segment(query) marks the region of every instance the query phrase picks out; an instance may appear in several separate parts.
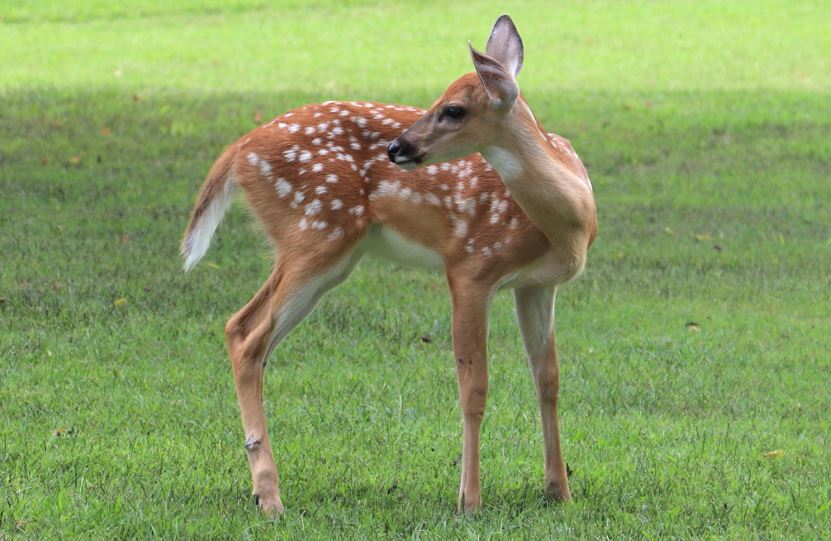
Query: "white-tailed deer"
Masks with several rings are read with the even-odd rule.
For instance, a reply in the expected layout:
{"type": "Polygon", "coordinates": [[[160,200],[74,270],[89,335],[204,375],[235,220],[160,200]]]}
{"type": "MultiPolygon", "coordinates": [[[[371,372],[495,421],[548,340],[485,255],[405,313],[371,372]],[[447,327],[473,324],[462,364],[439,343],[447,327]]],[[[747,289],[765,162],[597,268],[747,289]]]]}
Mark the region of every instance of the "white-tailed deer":
{"type": "Polygon", "coordinates": [[[523,44],[510,17],[501,16],[493,27],[484,55],[470,48],[476,70],[455,81],[429,110],[370,102],[329,102],[297,108],[257,128],[230,146],[216,161],[200,191],[181,247],[188,271],[202,258],[237,186],[242,188],[249,204],[276,248],[276,260],[271,275],[256,295],[226,323],[226,330],[256,501],[267,514],[283,511],[262,399],[264,369],[270,353],[309,312],[327,291],[345,279],[364,254],[376,254],[405,264],[445,269],[452,300],[452,339],[464,427],[458,509],[468,512],[480,508],[479,436],[487,395],[487,320],[491,297],[499,288],[514,288],[518,320],[537,391],[543,429],[545,494],[561,501],[571,496],[561,453],[557,415],[559,376],[553,328],[555,287],[577,275],[584,267],[587,251],[597,232],[594,198],[586,171],[567,139],[544,132],[519,92],[516,79],[523,62],[523,44]]]}

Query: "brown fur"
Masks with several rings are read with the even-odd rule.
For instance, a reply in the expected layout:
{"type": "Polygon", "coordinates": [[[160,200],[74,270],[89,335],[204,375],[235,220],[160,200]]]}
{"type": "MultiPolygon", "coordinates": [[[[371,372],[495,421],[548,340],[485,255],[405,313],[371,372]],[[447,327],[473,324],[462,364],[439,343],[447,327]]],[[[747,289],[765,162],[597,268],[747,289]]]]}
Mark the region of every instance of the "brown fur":
{"type": "MultiPolygon", "coordinates": [[[[429,111],[370,102],[329,102],[297,108],[250,132],[228,148],[214,165],[199,194],[182,247],[187,255],[189,239],[229,178],[239,186],[278,253],[272,274],[254,298],[228,321],[225,329],[245,434],[254,492],[261,508],[268,513],[282,513],[278,476],[269,442],[262,398],[263,370],[270,352],[313,307],[319,298],[347,276],[369,245],[373,228],[385,228],[437,254],[444,263],[453,305],[453,345],[464,425],[459,509],[470,512],[480,507],[479,434],[487,397],[487,315],[491,297],[498,287],[514,287],[518,317],[538,393],[545,447],[545,492],[549,496],[563,501],[571,496],[560,447],[557,413],[559,374],[552,323],[555,286],[579,274],[598,227],[587,172],[567,140],[544,132],[520,95],[510,110],[495,111],[477,74],[468,74],[453,83],[429,111]],[[406,138],[432,165],[405,172],[387,160],[386,147],[395,137],[406,138]],[[499,147],[517,163],[520,172],[505,183],[478,153],[499,147]],[[464,123],[450,129],[440,119],[442,108],[451,103],[463,104],[468,112],[464,123]]],[[[509,34],[498,34],[497,42],[518,51],[509,34]]]]}

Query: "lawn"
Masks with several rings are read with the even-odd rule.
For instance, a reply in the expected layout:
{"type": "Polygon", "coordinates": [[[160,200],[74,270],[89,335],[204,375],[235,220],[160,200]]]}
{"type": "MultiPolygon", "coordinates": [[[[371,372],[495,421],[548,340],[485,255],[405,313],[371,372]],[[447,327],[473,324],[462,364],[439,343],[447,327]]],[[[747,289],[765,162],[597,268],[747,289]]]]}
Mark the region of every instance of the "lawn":
{"type": "Polygon", "coordinates": [[[469,518],[455,514],[461,429],[449,328],[449,302],[443,276],[367,259],[276,351],[266,375],[266,407],[287,513],[279,521],[262,518],[254,505],[223,330],[224,321],[253,295],[270,270],[270,251],[240,202],[227,217],[203,263],[187,276],[181,272],[178,243],[199,184],[222,148],[244,132],[293,106],[329,99],[365,99],[428,106],[452,79],[471,69],[466,40],[481,47],[505,3],[332,1],[186,0],[127,3],[5,0],[0,7],[0,519],[0,539],[174,539],[493,538],[697,538],[826,539],[831,537],[831,37],[831,4],[810,1],[524,2],[510,8],[527,48],[520,86],[544,126],[572,140],[592,175],[601,229],[583,277],[558,291],[557,327],[562,369],[561,430],[574,501],[551,505],[542,498],[542,440],[535,400],[509,293],[495,297],[490,330],[491,389],[482,437],[483,513],[469,518]]]}

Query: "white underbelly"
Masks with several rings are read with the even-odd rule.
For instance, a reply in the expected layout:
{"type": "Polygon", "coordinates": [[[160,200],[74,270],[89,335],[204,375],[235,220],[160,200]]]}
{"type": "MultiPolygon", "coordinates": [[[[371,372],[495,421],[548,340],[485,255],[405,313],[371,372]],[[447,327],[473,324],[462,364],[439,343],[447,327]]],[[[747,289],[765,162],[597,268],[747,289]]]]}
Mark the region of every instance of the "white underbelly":
{"type": "Polygon", "coordinates": [[[361,246],[367,254],[390,260],[403,266],[427,269],[442,269],[445,264],[440,254],[420,244],[406,238],[391,228],[377,225],[372,227],[367,235],[361,242],[361,246]]]}

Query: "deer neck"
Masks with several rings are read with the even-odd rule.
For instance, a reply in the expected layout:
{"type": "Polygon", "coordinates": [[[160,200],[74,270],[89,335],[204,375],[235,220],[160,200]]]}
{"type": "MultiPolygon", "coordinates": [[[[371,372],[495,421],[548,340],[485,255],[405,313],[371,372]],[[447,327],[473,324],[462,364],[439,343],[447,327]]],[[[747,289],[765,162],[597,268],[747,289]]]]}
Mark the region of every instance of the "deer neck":
{"type": "Polygon", "coordinates": [[[561,157],[552,148],[524,101],[518,100],[510,122],[506,124],[500,144],[488,147],[482,151],[483,156],[496,171],[509,190],[512,197],[535,225],[542,231],[554,249],[585,251],[588,244],[595,211],[594,199],[588,181],[563,162],[561,157]]]}

